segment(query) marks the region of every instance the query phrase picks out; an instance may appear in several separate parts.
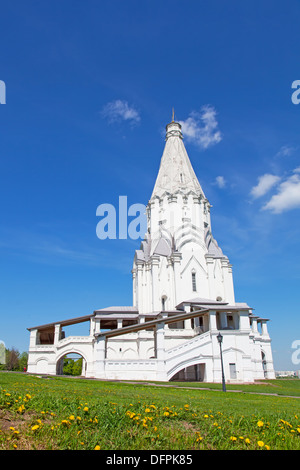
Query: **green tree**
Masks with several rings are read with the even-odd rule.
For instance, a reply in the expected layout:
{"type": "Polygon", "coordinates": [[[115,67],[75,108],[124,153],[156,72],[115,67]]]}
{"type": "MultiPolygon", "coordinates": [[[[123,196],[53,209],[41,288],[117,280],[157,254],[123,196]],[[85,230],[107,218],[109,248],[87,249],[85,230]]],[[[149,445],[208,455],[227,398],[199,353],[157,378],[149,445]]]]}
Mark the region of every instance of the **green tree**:
{"type": "Polygon", "coordinates": [[[23,372],[25,367],[27,371],[28,357],[28,353],[26,352],[24,352],[20,354],[19,359],[19,370],[23,372]]]}

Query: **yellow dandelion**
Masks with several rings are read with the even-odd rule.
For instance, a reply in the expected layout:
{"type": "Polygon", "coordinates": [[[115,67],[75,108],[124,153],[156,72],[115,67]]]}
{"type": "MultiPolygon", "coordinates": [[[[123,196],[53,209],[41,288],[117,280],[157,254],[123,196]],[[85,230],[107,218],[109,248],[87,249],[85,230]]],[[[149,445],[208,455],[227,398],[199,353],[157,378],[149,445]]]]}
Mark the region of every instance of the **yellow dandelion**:
{"type": "Polygon", "coordinates": [[[245,441],[246,444],[249,444],[250,443],[250,439],[248,438],[246,438],[245,441]]]}
{"type": "Polygon", "coordinates": [[[98,445],[96,445],[94,449],[95,450],[99,450],[102,448],[98,445]]]}
{"type": "Polygon", "coordinates": [[[238,439],[234,436],[231,436],[230,439],[231,441],[235,441],[238,439]]]}
{"type": "Polygon", "coordinates": [[[147,413],[149,413],[151,410],[148,408],[146,408],[145,411],[147,413]]]}
{"type": "Polygon", "coordinates": [[[23,404],[18,408],[18,412],[22,414],[25,410],[25,406],[23,404]]]}
{"type": "Polygon", "coordinates": [[[87,406],[86,405],[83,409],[84,412],[88,412],[88,410],[89,410],[87,406]]]}
{"type": "Polygon", "coordinates": [[[39,425],[36,425],[32,426],[31,430],[32,428],[32,431],[37,431],[35,430],[39,429],[39,425]]]}
{"type": "Polygon", "coordinates": [[[263,427],[264,424],[263,421],[262,422],[261,420],[257,422],[257,426],[259,427],[263,427]]]}
{"type": "Polygon", "coordinates": [[[165,413],[164,411],[164,416],[169,416],[170,414],[167,410],[165,413]]]}
{"type": "Polygon", "coordinates": [[[270,450],[270,446],[266,445],[265,446],[266,450],[270,450]]]}
{"type": "Polygon", "coordinates": [[[264,445],[265,445],[263,441],[258,441],[257,444],[259,447],[264,447],[264,445]]]}

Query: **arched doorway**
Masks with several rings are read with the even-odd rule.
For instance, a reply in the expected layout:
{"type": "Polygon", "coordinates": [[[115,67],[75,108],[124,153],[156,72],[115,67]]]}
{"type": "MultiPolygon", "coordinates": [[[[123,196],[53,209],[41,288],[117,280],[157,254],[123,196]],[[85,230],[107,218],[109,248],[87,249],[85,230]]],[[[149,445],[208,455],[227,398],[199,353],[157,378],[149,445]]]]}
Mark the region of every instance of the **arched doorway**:
{"type": "Polygon", "coordinates": [[[182,381],[180,382],[186,381],[190,382],[194,381],[198,381],[203,382],[205,378],[205,364],[203,363],[199,363],[183,368],[170,378],[170,381],[182,381]]]}
{"type": "Polygon", "coordinates": [[[58,359],[56,366],[56,375],[77,376],[86,376],[86,362],[83,356],[78,353],[67,353],[58,359]]]}

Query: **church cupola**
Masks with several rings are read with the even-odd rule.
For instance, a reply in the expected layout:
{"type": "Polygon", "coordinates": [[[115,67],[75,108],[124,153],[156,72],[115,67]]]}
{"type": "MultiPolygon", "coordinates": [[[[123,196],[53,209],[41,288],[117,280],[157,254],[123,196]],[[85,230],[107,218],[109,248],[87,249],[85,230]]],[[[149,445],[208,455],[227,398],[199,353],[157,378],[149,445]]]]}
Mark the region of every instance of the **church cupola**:
{"type": "Polygon", "coordinates": [[[177,122],[172,121],[172,122],[167,125],[166,128],[166,140],[171,137],[178,137],[182,139],[183,139],[183,136],[181,132],[181,125],[177,122]]]}

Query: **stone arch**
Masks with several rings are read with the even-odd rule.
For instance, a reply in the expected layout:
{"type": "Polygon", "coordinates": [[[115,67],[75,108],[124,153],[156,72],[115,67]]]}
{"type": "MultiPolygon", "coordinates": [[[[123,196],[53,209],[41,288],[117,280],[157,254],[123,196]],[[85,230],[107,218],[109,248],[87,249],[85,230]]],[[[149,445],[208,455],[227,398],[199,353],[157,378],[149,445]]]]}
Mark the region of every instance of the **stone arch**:
{"type": "Polygon", "coordinates": [[[49,361],[47,357],[41,356],[43,357],[38,357],[35,362],[35,365],[39,373],[48,373],[48,371],[49,361]]]}
{"type": "Polygon", "coordinates": [[[135,350],[132,348],[129,348],[125,349],[122,353],[122,359],[135,359],[137,354],[135,350]]]}
{"type": "Polygon", "coordinates": [[[63,375],[63,361],[65,356],[72,354],[76,354],[82,357],[83,360],[82,367],[81,375],[85,376],[86,374],[87,364],[87,360],[85,354],[81,351],[76,348],[68,348],[70,349],[64,351],[57,356],[56,359],[56,375],[63,375]]]}
{"type": "Polygon", "coordinates": [[[153,347],[151,347],[147,349],[146,354],[146,358],[149,359],[154,359],[155,357],[155,348],[153,347]]]}
{"type": "MultiPolygon", "coordinates": [[[[194,366],[200,366],[197,373],[195,373],[195,377],[198,374],[198,379],[193,379],[189,381],[191,381],[195,380],[200,381],[205,381],[206,375],[206,370],[207,362],[204,358],[202,361],[201,356],[200,357],[194,358],[188,361],[184,361],[176,365],[172,370],[168,371],[167,375],[168,381],[172,381],[172,379],[177,380],[173,378],[181,372],[194,366]]],[[[188,380],[188,378],[183,378],[182,381],[188,380]]],[[[186,375],[189,376],[189,373],[186,375]]]]}

